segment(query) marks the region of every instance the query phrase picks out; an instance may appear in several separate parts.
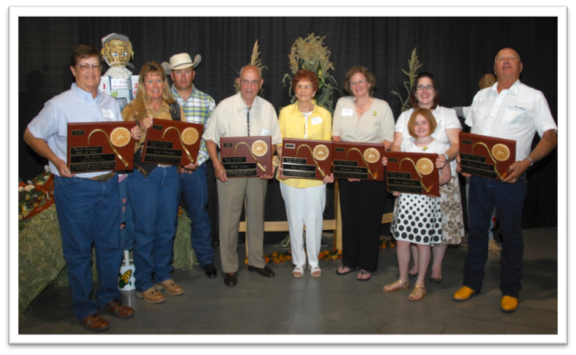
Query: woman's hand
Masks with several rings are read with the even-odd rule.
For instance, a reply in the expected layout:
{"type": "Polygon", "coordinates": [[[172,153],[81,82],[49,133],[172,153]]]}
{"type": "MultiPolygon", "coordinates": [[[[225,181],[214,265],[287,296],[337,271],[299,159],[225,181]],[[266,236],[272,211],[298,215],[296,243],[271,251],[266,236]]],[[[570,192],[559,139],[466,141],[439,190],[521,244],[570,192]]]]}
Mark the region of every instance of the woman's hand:
{"type": "Polygon", "coordinates": [[[279,165],[278,168],[278,174],[279,178],[283,180],[287,179],[287,177],[283,175],[283,170],[281,165],[279,165]]]}
{"type": "Polygon", "coordinates": [[[325,175],[323,179],[323,182],[326,183],[332,183],[334,182],[334,178],[332,173],[329,175],[325,175]]]}
{"type": "Polygon", "coordinates": [[[383,156],[381,160],[382,165],[385,166],[387,165],[387,161],[388,161],[386,156],[383,156]]]}
{"type": "Polygon", "coordinates": [[[358,178],[348,178],[350,179],[346,179],[350,182],[357,182],[362,180],[358,178]]]}
{"type": "Polygon", "coordinates": [[[140,126],[142,129],[142,130],[146,131],[148,128],[152,126],[153,122],[153,118],[151,117],[146,117],[141,121],[140,126]]]}
{"type": "Polygon", "coordinates": [[[436,165],[437,169],[443,169],[447,162],[446,156],[443,153],[442,155],[438,155],[438,157],[436,160],[436,165]]]}
{"type": "Polygon", "coordinates": [[[140,140],[141,138],[141,134],[140,129],[136,124],[135,126],[131,128],[130,133],[131,131],[131,135],[134,140],[140,140]]]}
{"type": "Polygon", "coordinates": [[[401,193],[396,191],[394,191],[392,192],[393,196],[397,197],[400,196],[401,193]]]}

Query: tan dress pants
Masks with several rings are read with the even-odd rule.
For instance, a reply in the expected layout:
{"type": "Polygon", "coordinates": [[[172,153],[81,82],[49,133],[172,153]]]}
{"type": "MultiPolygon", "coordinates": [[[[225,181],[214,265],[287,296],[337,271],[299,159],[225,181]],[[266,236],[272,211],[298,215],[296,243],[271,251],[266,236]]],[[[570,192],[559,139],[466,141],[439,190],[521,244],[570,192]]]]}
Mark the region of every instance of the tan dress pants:
{"type": "Polygon", "coordinates": [[[229,178],[227,182],[217,181],[219,208],[219,230],[220,250],[223,273],[237,272],[239,263],[237,251],[239,224],[245,196],[246,198],[246,208],[247,228],[246,239],[249,247],[248,264],[255,267],[262,268],[266,266],[263,254],[264,222],[264,209],[268,180],[256,178],[229,178]]]}

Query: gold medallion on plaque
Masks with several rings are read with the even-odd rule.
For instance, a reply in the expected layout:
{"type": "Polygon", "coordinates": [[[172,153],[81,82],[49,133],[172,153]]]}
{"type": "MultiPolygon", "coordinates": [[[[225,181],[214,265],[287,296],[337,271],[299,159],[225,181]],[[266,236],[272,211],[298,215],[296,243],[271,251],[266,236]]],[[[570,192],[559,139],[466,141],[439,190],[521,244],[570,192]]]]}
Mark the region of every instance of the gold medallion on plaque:
{"type": "Polygon", "coordinates": [[[313,151],[313,156],[319,161],[323,161],[327,159],[329,155],[329,150],[326,145],[320,144],[315,147],[313,151]]]}
{"type": "Polygon", "coordinates": [[[126,146],[129,142],[131,137],[130,132],[127,128],[123,127],[116,127],[110,134],[110,140],[113,145],[118,147],[122,147],[126,146]]]}
{"type": "Polygon", "coordinates": [[[508,147],[506,145],[498,143],[499,144],[495,144],[492,148],[492,154],[495,159],[499,161],[507,161],[510,156],[510,151],[508,147]]]}
{"type": "Polygon", "coordinates": [[[367,148],[364,152],[363,154],[366,161],[370,163],[375,163],[379,161],[380,159],[380,154],[377,149],[371,148],[367,148]]]}
{"type": "Polygon", "coordinates": [[[417,170],[423,175],[428,175],[433,171],[434,167],[434,166],[431,160],[427,158],[422,158],[417,161],[416,166],[417,170]]]}
{"type": "Polygon", "coordinates": [[[263,141],[262,140],[258,140],[252,143],[252,150],[253,154],[260,157],[264,155],[268,152],[268,148],[267,144],[263,141]]]}
{"type": "Polygon", "coordinates": [[[182,141],[184,144],[188,145],[192,145],[197,142],[197,141],[199,137],[198,131],[194,128],[193,127],[189,127],[185,129],[184,130],[181,135],[182,141]]]}

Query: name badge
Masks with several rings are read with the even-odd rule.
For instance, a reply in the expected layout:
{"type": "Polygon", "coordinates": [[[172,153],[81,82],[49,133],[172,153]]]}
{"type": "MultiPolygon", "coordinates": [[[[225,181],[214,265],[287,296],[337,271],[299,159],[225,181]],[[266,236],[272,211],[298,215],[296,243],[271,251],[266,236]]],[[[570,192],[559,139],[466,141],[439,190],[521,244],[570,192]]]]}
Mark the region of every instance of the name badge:
{"type": "Polygon", "coordinates": [[[261,136],[269,136],[271,131],[268,129],[263,128],[261,131],[261,136]]]}
{"type": "Polygon", "coordinates": [[[349,109],[345,108],[343,109],[342,110],[342,116],[352,116],[353,114],[353,109],[349,109]]]}
{"type": "Polygon", "coordinates": [[[105,118],[112,119],[114,118],[114,114],[113,114],[112,110],[106,109],[102,108],[104,109],[101,109],[102,114],[105,118]]]}
{"type": "Polygon", "coordinates": [[[318,117],[315,117],[311,118],[311,122],[314,126],[315,125],[322,123],[322,118],[317,116],[318,117]]]}

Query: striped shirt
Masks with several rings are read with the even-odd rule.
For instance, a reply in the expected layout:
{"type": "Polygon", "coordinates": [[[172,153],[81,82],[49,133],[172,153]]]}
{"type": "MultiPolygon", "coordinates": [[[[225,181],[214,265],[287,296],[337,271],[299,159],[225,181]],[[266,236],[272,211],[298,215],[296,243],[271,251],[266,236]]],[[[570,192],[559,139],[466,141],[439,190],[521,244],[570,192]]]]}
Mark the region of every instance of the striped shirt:
{"type": "MultiPolygon", "coordinates": [[[[204,125],[204,132],[206,131],[207,123],[215,108],[215,100],[210,96],[199,90],[194,87],[189,97],[185,102],[181,96],[180,96],[174,86],[172,86],[171,91],[172,94],[182,108],[187,122],[191,123],[202,124],[204,125]]],[[[197,159],[197,165],[199,166],[209,160],[209,156],[204,138],[202,139],[197,159]]]]}
{"type": "Polygon", "coordinates": [[[541,137],[545,131],[557,128],[544,95],[539,91],[529,87],[517,80],[509,89],[497,92],[497,82],[491,87],[479,91],[474,98],[472,106],[465,123],[472,128],[470,133],[506,139],[516,140],[516,161],[524,160],[530,153],[533,138],[536,131],[541,137]]]}

